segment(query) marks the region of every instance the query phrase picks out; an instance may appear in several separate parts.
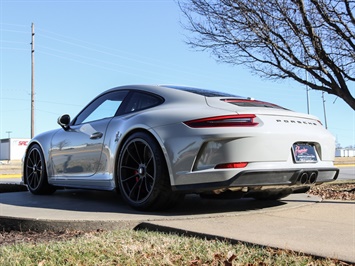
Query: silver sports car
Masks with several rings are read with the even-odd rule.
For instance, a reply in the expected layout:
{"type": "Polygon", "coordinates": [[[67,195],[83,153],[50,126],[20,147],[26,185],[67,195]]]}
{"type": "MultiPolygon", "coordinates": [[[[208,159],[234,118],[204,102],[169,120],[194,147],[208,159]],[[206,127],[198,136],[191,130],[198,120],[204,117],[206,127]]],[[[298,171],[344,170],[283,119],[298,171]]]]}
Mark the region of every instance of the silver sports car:
{"type": "Polygon", "coordinates": [[[40,134],[30,141],[24,159],[23,180],[33,194],[51,194],[58,188],[80,188],[119,191],[125,201],[134,208],[141,210],[156,210],[170,207],[182,199],[185,194],[196,193],[206,197],[252,197],[258,199],[276,199],[284,197],[292,193],[306,191],[313,185],[336,180],[339,171],[333,164],[335,149],[334,137],[325,129],[316,117],[291,111],[274,104],[220,92],[187,87],[169,86],[153,86],[134,85],[114,88],[104,92],[91,101],[73,120],[66,113],[57,119],[61,128],[40,134]]]}

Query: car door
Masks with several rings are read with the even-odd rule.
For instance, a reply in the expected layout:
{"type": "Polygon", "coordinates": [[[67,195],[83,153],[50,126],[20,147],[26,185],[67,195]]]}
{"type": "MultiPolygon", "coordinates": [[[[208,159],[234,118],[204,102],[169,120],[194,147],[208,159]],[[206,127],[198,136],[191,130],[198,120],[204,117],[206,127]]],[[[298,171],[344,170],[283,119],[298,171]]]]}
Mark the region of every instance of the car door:
{"type": "Polygon", "coordinates": [[[60,179],[62,177],[66,179],[92,176],[96,173],[100,165],[100,159],[102,155],[103,145],[106,134],[107,127],[113,117],[117,114],[118,110],[127,94],[127,91],[112,91],[100,96],[94,100],[86,107],[82,111],[71,123],[68,129],[59,130],[53,137],[51,142],[52,146],[50,155],[53,173],[55,177],[60,179]]]}

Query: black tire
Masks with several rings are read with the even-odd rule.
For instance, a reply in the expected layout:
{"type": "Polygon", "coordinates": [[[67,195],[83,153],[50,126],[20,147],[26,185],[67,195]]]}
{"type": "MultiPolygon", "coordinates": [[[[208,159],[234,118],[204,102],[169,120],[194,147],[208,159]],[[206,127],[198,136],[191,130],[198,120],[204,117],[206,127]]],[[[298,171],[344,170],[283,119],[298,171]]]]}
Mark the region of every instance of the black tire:
{"type": "Polygon", "coordinates": [[[51,194],[55,192],[56,188],[48,184],[46,168],[44,157],[41,149],[38,144],[34,144],[29,150],[26,156],[24,163],[24,178],[28,188],[30,192],[34,194],[39,195],[51,194]]]}
{"type": "Polygon", "coordinates": [[[154,138],[147,134],[142,132],[138,132],[131,135],[125,142],[120,152],[117,168],[118,186],[123,199],[132,207],[138,210],[145,211],[153,211],[162,210],[174,206],[183,196],[172,191],[165,159],[160,147],[154,138]]]}

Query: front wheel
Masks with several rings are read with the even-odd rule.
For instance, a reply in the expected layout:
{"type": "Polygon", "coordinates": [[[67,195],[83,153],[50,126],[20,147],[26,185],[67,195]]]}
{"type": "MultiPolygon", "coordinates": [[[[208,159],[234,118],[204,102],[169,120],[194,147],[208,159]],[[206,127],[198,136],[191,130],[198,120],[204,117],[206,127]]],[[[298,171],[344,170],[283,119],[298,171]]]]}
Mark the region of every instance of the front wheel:
{"type": "Polygon", "coordinates": [[[37,195],[46,194],[52,194],[56,189],[52,186],[48,184],[45,162],[43,154],[39,145],[35,144],[29,150],[25,158],[24,165],[24,179],[30,192],[37,195]]]}
{"type": "Polygon", "coordinates": [[[119,157],[117,169],[118,183],[121,194],[124,200],[132,207],[139,210],[149,211],[165,209],[174,205],[182,196],[172,191],[165,159],[160,147],[154,138],[147,134],[142,132],[138,132],[133,134],[127,139],[122,148],[119,157]]]}

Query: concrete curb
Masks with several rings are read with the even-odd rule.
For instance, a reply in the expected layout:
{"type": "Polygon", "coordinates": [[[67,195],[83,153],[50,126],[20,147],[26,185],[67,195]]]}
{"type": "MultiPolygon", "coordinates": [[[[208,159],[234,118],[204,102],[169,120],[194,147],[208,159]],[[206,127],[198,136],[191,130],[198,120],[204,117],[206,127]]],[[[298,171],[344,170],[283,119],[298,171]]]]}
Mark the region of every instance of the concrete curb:
{"type": "MultiPolygon", "coordinates": [[[[207,218],[228,217],[247,215],[251,212],[256,213],[268,211],[270,212],[313,204],[321,200],[317,197],[307,197],[311,202],[306,202],[302,200],[291,200],[289,204],[268,202],[268,201],[263,202],[250,200],[246,204],[241,201],[239,206],[231,207],[227,203],[223,205],[219,204],[220,200],[215,200],[200,201],[198,196],[189,199],[186,204],[195,204],[198,211],[194,208],[184,207],[184,203],[172,211],[147,213],[134,211],[121,201],[118,208],[115,204],[108,205],[107,209],[102,209],[101,204],[105,204],[116,198],[109,197],[108,201],[103,200],[97,205],[93,206],[92,200],[103,195],[109,195],[109,192],[97,192],[102,194],[90,194],[87,196],[77,195],[76,190],[64,191],[54,199],[59,205],[54,205],[47,202],[56,196],[32,196],[25,185],[17,184],[0,184],[0,185],[0,199],[3,195],[0,205],[4,204],[0,218],[2,229],[6,231],[11,230],[23,231],[29,230],[38,232],[47,230],[56,231],[62,231],[62,229],[92,231],[90,230],[102,229],[106,230],[126,228],[133,229],[140,224],[154,221],[177,220],[181,221],[193,219],[207,218]],[[75,198],[74,207],[70,205],[75,198]],[[68,206],[69,203],[69,208],[59,206],[68,206]],[[237,214],[233,211],[240,211],[237,214]],[[15,192],[14,194],[7,192],[15,192]],[[32,211],[27,211],[32,208],[32,211]]],[[[95,193],[95,191],[91,191],[81,190],[85,193],[95,193]]]]}
{"type": "Polygon", "coordinates": [[[2,230],[9,232],[10,231],[29,231],[42,232],[46,231],[61,232],[64,230],[68,230],[72,231],[76,230],[85,231],[94,231],[98,229],[109,230],[130,229],[134,229],[144,221],[59,221],[61,220],[56,221],[50,220],[21,218],[11,217],[6,217],[0,216],[1,226],[2,224],[2,230]]]}

